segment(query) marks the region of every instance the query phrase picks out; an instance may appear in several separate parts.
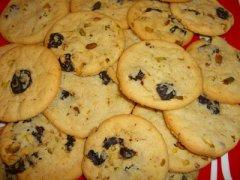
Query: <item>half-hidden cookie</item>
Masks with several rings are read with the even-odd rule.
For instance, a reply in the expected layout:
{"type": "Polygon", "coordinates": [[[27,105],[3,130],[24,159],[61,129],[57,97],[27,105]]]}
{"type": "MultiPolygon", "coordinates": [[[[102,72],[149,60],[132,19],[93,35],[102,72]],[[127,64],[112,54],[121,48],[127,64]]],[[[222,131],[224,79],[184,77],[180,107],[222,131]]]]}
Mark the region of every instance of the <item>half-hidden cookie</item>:
{"type": "Polygon", "coordinates": [[[192,171],[194,172],[184,173],[169,173],[167,179],[168,180],[197,180],[198,178],[198,176],[199,172],[197,171],[192,171]]]}
{"type": "Polygon", "coordinates": [[[71,3],[71,10],[72,12],[87,11],[95,11],[106,15],[114,19],[119,26],[124,29],[128,29],[129,27],[127,21],[127,13],[129,9],[134,3],[132,0],[114,0],[116,1],[110,0],[87,0],[89,1],[83,0],[72,0],[71,3]]]}
{"type": "Polygon", "coordinates": [[[54,23],[58,20],[65,16],[69,11],[69,5],[67,0],[44,0],[40,1],[36,0],[11,0],[1,14],[0,19],[0,31],[3,37],[7,40],[11,42],[21,43],[26,44],[31,44],[38,43],[43,41],[47,33],[54,23]]]}
{"type": "MultiPolygon", "coordinates": [[[[124,30],[125,40],[125,48],[127,48],[132,45],[140,41],[140,39],[131,31],[133,30],[128,29],[126,30],[124,30]]],[[[107,69],[107,72],[108,74],[114,82],[118,84],[117,75],[116,76],[117,70],[117,66],[118,62],[119,61],[115,62],[112,66],[107,69]]]]}
{"type": "Polygon", "coordinates": [[[125,50],[120,59],[117,70],[117,75],[121,91],[129,98],[142,105],[162,110],[167,110],[179,108],[184,106],[191,102],[199,96],[202,90],[202,79],[200,70],[189,54],[181,47],[175,44],[157,40],[153,40],[149,41],[143,41],[133,45],[126,50],[125,50]]]}
{"type": "Polygon", "coordinates": [[[3,161],[6,165],[6,172],[17,175],[18,179],[60,179],[63,177],[66,179],[75,179],[82,175],[81,164],[83,156],[84,140],[78,139],[72,136],[61,133],[51,124],[48,121],[44,116],[40,114],[37,117],[16,123],[10,123],[5,127],[1,136],[0,137],[0,154],[3,161]]]}
{"type": "Polygon", "coordinates": [[[202,95],[198,97],[199,98],[187,106],[183,108],[164,112],[164,116],[166,124],[171,130],[171,131],[182,144],[188,149],[194,153],[207,156],[214,157],[218,157],[222,155],[233,148],[238,142],[240,135],[240,105],[232,105],[222,104],[216,101],[210,100],[206,96],[202,95]]]}
{"type": "Polygon", "coordinates": [[[35,116],[47,108],[47,107],[55,97],[57,93],[60,84],[61,76],[61,72],[60,67],[55,55],[51,51],[46,48],[42,46],[29,45],[27,46],[22,46],[16,47],[6,52],[0,59],[0,95],[0,120],[4,122],[13,122],[26,119],[35,116]]]}
{"type": "Polygon", "coordinates": [[[240,95],[239,91],[240,87],[240,51],[231,46],[223,39],[219,37],[213,37],[206,40],[200,40],[193,43],[187,49],[193,58],[198,64],[202,71],[203,77],[203,90],[206,95],[210,98],[224,103],[232,104],[236,104],[240,103],[240,95]]]}
{"type": "Polygon", "coordinates": [[[132,115],[118,115],[120,116],[115,116],[103,122],[97,130],[93,131],[87,139],[85,144],[83,164],[82,165],[84,176],[88,179],[161,179],[165,179],[168,171],[168,158],[166,145],[161,135],[154,126],[144,119],[140,117],[132,115]]]}
{"type": "Polygon", "coordinates": [[[104,71],[98,74],[100,75],[85,77],[79,77],[70,73],[63,73],[62,80],[61,89],[57,97],[50,106],[46,109],[44,113],[53,124],[58,128],[67,134],[72,135],[83,138],[87,137],[92,129],[98,127],[101,122],[108,118],[115,115],[122,114],[130,114],[134,106],[132,102],[123,97],[123,96],[118,89],[118,87],[111,79],[108,75],[106,71],[104,71]]]}
{"type": "Polygon", "coordinates": [[[82,76],[95,75],[101,71],[114,64],[118,59],[124,49],[125,44],[123,31],[121,29],[112,19],[104,15],[94,12],[85,12],[73,13],[68,15],[56,23],[50,31],[47,36],[45,41],[45,45],[53,51],[57,56],[61,65],[63,71],[70,72],[74,72],[78,75],[82,76]]]}
{"type": "Polygon", "coordinates": [[[199,170],[201,168],[207,165],[210,161],[210,159],[206,157],[200,156],[193,154],[187,150],[185,148],[170,132],[167,127],[164,121],[163,116],[161,111],[154,110],[149,108],[145,108],[138,105],[133,109],[133,114],[136,115],[140,116],[144,118],[154,125],[162,135],[165,142],[167,146],[169,158],[169,171],[174,172],[187,172],[199,170]]]}
{"type": "Polygon", "coordinates": [[[227,32],[231,27],[234,23],[234,18],[230,11],[229,11],[222,6],[218,1],[214,0],[193,0],[188,2],[182,3],[172,3],[170,4],[171,10],[174,16],[181,21],[182,24],[192,31],[199,34],[211,36],[221,35],[227,32]]]}
{"type": "Polygon", "coordinates": [[[156,39],[163,40],[181,45],[185,45],[190,42],[193,36],[193,33],[183,27],[183,26],[171,13],[169,5],[170,4],[159,1],[155,1],[143,0],[145,1],[140,1],[136,3],[129,9],[128,16],[128,21],[129,25],[134,32],[143,40],[147,40],[156,39]]]}

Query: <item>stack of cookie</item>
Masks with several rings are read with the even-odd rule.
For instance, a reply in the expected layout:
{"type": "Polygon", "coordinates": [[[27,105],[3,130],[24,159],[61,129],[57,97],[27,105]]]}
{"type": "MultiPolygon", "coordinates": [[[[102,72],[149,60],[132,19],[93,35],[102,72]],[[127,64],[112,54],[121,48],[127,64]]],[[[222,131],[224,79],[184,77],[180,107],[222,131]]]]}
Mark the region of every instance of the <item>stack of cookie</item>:
{"type": "Polygon", "coordinates": [[[83,175],[88,179],[197,179],[198,170],[210,163],[213,158],[217,158],[231,149],[238,143],[240,135],[240,93],[240,51],[229,45],[224,39],[217,36],[226,33],[234,23],[233,15],[215,0],[169,0],[164,1],[136,0],[88,0],[41,0],[11,0],[2,13],[0,19],[0,32],[5,39],[12,43],[0,48],[0,120],[6,125],[0,132],[0,179],[75,179],[83,175]],[[189,45],[186,51],[182,46],[189,44],[195,33],[201,34],[201,39],[189,45]]]}

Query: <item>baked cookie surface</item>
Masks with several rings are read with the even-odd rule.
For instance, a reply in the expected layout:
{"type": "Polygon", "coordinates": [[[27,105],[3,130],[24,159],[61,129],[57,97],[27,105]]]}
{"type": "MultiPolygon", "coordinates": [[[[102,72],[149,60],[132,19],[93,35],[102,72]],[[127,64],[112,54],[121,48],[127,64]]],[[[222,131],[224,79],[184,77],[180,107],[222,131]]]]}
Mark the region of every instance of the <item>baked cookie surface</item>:
{"type": "Polygon", "coordinates": [[[117,76],[119,81],[120,89],[127,97],[140,104],[157,109],[163,110],[180,108],[191,102],[199,96],[202,90],[202,78],[200,70],[189,54],[181,47],[173,43],[155,40],[143,41],[132,46],[124,51],[119,61],[117,71],[117,76]]]}
{"type": "Polygon", "coordinates": [[[124,49],[125,44],[123,31],[112,19],[104,15],[94,12],[86,12],[72,13],[66,16],[55,24],[48,34],[45,40],[45,45],[53,51],[57,56],[61,65],[63,71],[70,72],[74,72],[78,75],[82,76],[95,75],[101,71],[114,64],[118,59],[124,49]]]}
{"type": "Polygon", "coordinates": [[[197,180],[198,178],[198,176],[199,172],[197,171],[192,171],[194,172],[186,173],[169,173],[167,179],[168,180],[197,180]]]}
{"type": "Polygon", "coordinates": [[[182,24],[187,28],[192,31],[199,34],[211,36],[221,35],[227,32],[231,27],[234,23],[234,18],[230,11],[229,11],[222,6],[218,1],[214,0],[193,0],[188,2],[182,3],[172,3],[170,4],[171,10],[174,16],[181,21],[182,24]]]}
{"type": "Polygon", "coordinates": [[[134,32],[143,40],[149,40],[154,39],[163,40],[181,45],[185,45],[190,42],[193,36],[193,33],[183,27],[183,26],[172,14],[168,3],[158,1],[154,1],[144,0],[145,1],[140,1],[136,3],[129,9],[128,16],[128,21],[129,25],[134,32]]]}
{"type": "Polygon", "coordinates": [[[78,177],[82,174],[81,165],[83,154],[84,140],[79,139],[59,132],[57,129],[52,126],[44,116],[40,114],[34,118],[15,123],[10,123],[5,127],[1,136],[0,137],[0,154],[3,161],[6,165],[6,171],[11,174],[16,174],[19,179],[60,179],[63,177],[66,179],[73,179],[78,177]]]}
{"type": "Polygon", "coordinates": [[[42,1],[34,0],[11,0],[2,13],[0,17],[0,31],[3,37],[7,40],[11,42],[26,44],[31,44],[38,43],[43,41],[48,31],[55,22],[65,16],[69,11],[69,5],[67,0],[40,0],[42,1]]]}
{"type": "Polygon", "coordinates": [[[57,97],[50,106],[46,109],[44,113],[53,124],[58,128],[68,134],[83,138],[87,137],[92,129],[97,127],[101,122],[108,118],[115,115],[122,114],[130,114],[133,108],[133,103],[126,99],[119,91],[117,86],[111,79],[105,70],[98,75],[89,77],[79,77],[75,75],[68,73],[63,73],[62,80],[61,89],[57,97]]]}
{"type": "Polygon", "coordinates": [[[167,127],[164,121],[162,112],[160,111],[142,107],[138,105],[133,109],[133,110],[132,114],[137,115],[144,118],[154,125],[162,135],[165,142],[167,146],[169,158],[169,171],[172,172],[180,172],[184,173],[194,171],[196,171],[210,163],[210,158],[205,157],[196,155],[190,152],[172,135],[170,131],[167,127]]]}
{"type": "Polygon", "coordinates": [[[8,122],[13,122],[30,118],[36,115],[44,110],[51,102],[55,97],[58,91],[60,84],[61,76],[61,72],[60,67],[55,55],[51,51],[46,48],[42,46],[30,45],[25,46],[19,46],[12,49],[6,52],[0,59],[0,102],[0,117],[1,121],[8,122]]]}
{"type": "Polygon", "coordinates": [[[115,116],[103,122],[97,130],[93,131],[86,141],[85,146],[85,152],[82,166],[84,175],[88,179],[139,179],[165,179],[168,171],[168,158],[166,146],[161,135],[154,126],[144,119],[133,115],[118,115],[120,116],[115,116]]]}
{"type": "Polygon", "coordinates": [[[236,49],[230,45],[223,39],[219,37],[213,37],[206,40],[200,40],[195,42],[189,46],[187,50],[193,58],[198,64],[202,71],[203,79],[203,90],[206,95],[210,98],[224,103],[232,104],[236,104],[240,103],[240,95],[239,91],[240,87],[240,51],[236,49]]]}
{"type": "Polygon", "coordinates": [[[240,105],[232,105],[222,104],[216,101],[210,100],[206,96],[200,95],[197,100],[185,107],[180,109],[168,111],[164,111],[164,115],[165,121],[167,125],[171,131],[186,148],[193,152],[197,154],[213,157],[218,157],[222,155],[230,150],[238,143],[240,132],[240,105]]]}
{"type": "Polygon", "coordinates": [[[72,12],[85,11],[95,11],[106,15],[112,18],[117,22],[120,27],[124,29],[128,29],[129,27],[127,21],[127,13],[129,9],[134,3],[134,1],[130,0],[118,0],[114,1],[110,0],[87,0],[89,1],[83,0],[72,0],[71,3],[71,10],[72,12]]]}

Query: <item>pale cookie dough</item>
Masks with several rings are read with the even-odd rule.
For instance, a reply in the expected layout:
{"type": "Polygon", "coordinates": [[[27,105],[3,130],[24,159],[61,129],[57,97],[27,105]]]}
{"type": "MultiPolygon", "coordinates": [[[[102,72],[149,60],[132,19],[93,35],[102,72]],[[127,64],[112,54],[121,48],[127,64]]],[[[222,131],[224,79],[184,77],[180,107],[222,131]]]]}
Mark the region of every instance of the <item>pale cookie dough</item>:
{"type": "Polygon", "coordinates": [[[168,171],[168,161],[167,148],[161,135],[154,126],[144,119],[134,115],[118,115],[120,116],[115,116],[103,122],[97,130],[93,131],[87,139],[85,144],[83,164],[82,165],[84,176],[88,179],[114,179],[118,180],[127,179],[165,179],[168,171]]]}
{"type": "Polygon", "coordinates": [[[123,32],[121,28],[110,18],[104,15],[94,12],[87,12],[71,13],[56,23],[53,27],[49,32],[45,40],[45,45],[53,51],[57,56],[61,65],[63,71],[70,72],[74,72],[78,75],[82,76],[95,75],[99,73],[100,71],[105,70],[116,62],[124,49],[125,41],[123,32]]]}
{"type": "Polygon", "coordinates": [[[127,13],[129,9],[134,3],[134,1],[130,0],[85,0],[72,0],[71,3],[71,10],[72,12],[87,11],[95,11],[106,15],[112,18],[118,23],[120,27],[124,29],[128,29],[129,27],[127,21],[127,13]]]}
{"type": "Polygon", "coordinates": [[[83,138],[87,137],[92,129],[98,127],[101,122],[108,118],[115,115],[122,114],[130,114],[133,108],[133,103],[125,98],[120,92],[117,85],[111,80],[106,71],[102,71],[99,75],[88,77],[79,77],[75,75],[68,73],[63,73],[62,80],[61,89],[57,97],[50,106],[46,109],[44,113],[53,124],[58,128],[64,132],[68,134],[83,138]]]}
{"type": "Polygon", "coordinates": [[[30,45],[25,46],[19,46],[12,49],[6,52],[0,59],[0,120],[4,122],[15,122],[20,120],[24,120],[31,117],[35,116],[47,108],[47,107],[56,96],[60,85],[61,76],[61,72],[59,64],[55,55],[51,51],[46,48],[42,46],[30,45]]]}
{"type": "Polygon", "coordinates": [[[217,0],[194,0],[184,3],[171,3],[170,5],[172,13],[176,16],[176,18],[180,20],[182,24],[188,28],[190,30],[196,33],[211,36],[221,35],[227,32],[231,27],[234,23],[234,18],[230,11],[229,11],[222,6],[217,0]]]}
{"type": "Polygon", "coordinates": [[[40,0],[42,1],[36,0],[11,0],[1,14],[0,19],[0,31],[3,37],[7,40],[11,42],[26,44],[33,44],[38,43],[43,41],[47,33],[54,23],[66,15],[69,11],[69,4],[67,0],[40,0]]]}
{"type": "Polygon", "coordinates": [[[40,114],[37,117],[16,123],[9,123],[4,129],[2,134],[0,137],[0,154],[3,161],[6,165],[6,170],[8,173],[17,175],[19,180],[26,180],[39,179],[44,180],[51,179],[55,180],[64,178],[65,179],[75,179],[82,175],[81,165],[83,156],[84,140],[80,139],[61,133],[51,125],[44,116],[40,114]]]}
{"type": "Polygon", "coordinates": [[[168,3],[158,1],[154,1],[144,0],[145,1],[140,1],[136,3],[129,9],[128,16],[128,21],[129,25],[134,32],[143,40],[147,40],[156,39],[163,40],[181,45],[185,45],[190,42],[193,36],[193,33],[186,29],[172,14],[168,3]]]}
{"type": "Polygon", "coordinates": [[[199,96],[202,90],[202,76],[200,70],[197,65],[188,53],[181,47],[175,44],[157,40],[153,40],[149,41],[143,41],[132,46],[126,50],[125,50],[120,59],[117,70],[117,76],[119,81],[120,89],[127,97],[142,105],[162,110],[176,109],[187,105],[199,96]]]}
{"type": "Polygon", "coordinates": [[[167,125],[171,130],[171,131],[176,137],[186,148],[194,153],[201,155],[213,157],[219,157],[226,153],[237,145],[240,135],[240,105],[232,105],[222,104],[216,101],[210,100],[205,96],[201,95],[194,102],[183,108],[175,110],[169,111],[165,111],[164,114],[165,121],[167,125]]]}
{"type": "Polygon", "coordinates": [[[200,40],[193,43],[189,46],[187,50],[193,58],[198,64],[202,71],[203,77],[203,90],[206,95],[210,98],[224,103],[233,104],[240,104],[240,92],[239,94],[240,86],[240,51],[236,49],[230,45],[223,39],[219,37],[212,37],[214,38],[209,38],[205,40],[200,40]]]}
{"type": "Polygon", "coordinates": [[[206,157],[200,156],[193,154],[186,149],[171,133],[167,127],[164,121],[163,116],[161,111],[155,110],[149,108],[145,108],[138,105],[133,109],[133,114],[136,115],[143,117],[154,125],[162,135],[164,139],[168,149],[169,161],[169,171],[174,172],[180,172],[184,173],[198,170],[209,164],[211,159],[206,157]]]}

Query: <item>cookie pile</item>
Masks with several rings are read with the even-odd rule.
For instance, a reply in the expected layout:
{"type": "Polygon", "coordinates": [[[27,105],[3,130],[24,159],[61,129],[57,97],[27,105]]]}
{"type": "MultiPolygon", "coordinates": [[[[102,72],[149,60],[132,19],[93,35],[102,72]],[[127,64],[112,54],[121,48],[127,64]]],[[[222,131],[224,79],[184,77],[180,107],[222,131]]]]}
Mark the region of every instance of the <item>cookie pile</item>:
{"type": "Polygon", "coordinates": [[[139,0],[71,0],[44,0],[40,1],[30,0],[11,0],[0,15],[0,31],[3,37],[12,43],[0,48],[0,119],[6,126],[0,129],[0,179],[75,179],[83,175],[88,179],[197,179],[198,170],[209,164],[213,158],[217,158],[232,149],[238,143],[240,135],[240,80],[240,51],[231,46],[222,38],[217,36],[227,32],[234,23],[233,15],[215,0],[167,0],[161,1],[139,0]],[[186,50],[182,47],[190,43],[195,33],[200,34],[200,39],[190,44],[186,50]]]}

